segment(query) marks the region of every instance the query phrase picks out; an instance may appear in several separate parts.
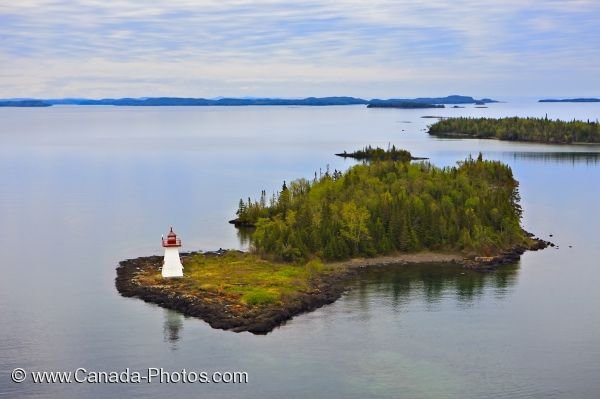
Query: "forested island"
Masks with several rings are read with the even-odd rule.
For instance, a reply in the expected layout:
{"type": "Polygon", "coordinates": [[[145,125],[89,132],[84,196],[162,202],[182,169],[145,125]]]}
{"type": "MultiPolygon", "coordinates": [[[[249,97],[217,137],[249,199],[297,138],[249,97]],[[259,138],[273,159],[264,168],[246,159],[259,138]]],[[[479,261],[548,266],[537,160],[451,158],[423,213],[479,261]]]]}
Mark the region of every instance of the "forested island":
{"type": "Polygon", "coordinates": [[[360,150],[349,153],[345,151],[334,155],[345,158],[351,158],[359,160],[366,160],[371,161],[376,160],[381,161],[385,160],[400,161],[404,162],[414,160],[424,160],[428,158],[420,157],[413,157],[409,151],[401,149],[397,149],[394,145],[385,150],[379,147],[375,148],[368,146],[360,150]]]}
{"type": "Polygon", "coordinates": [[[461,118],[447,118],[438,121],[429,127],[429,134],[442,137],[491,138],[503,140],[533,142],[557,144],[588,143],[600,143],[600,125],[598,121],[579,121],[575,120],[569,121],[553,120],[546,118],[524,118],[520,117],[498,118],[461,118]]]}
{"type": "Polygon", "coordinates": [[[328,172],[312,180],[300,179],[284,184],[280,192],[267,200],[264,190],[259,200],[239,202],[238,218],[256,226],[252,241],[255,251],[264,256],[290,261],[301,261],[316,257],[329,261],[361,256],[371,257],[388,253],[425,250],[458,251],[466,254],[490,256],[512,247],[531,244],[530,238],[520,226],[521,211],[517,184],[509,167],[497,161],[484,161],[480,155],[477,159],[468,159],[451,168],[439,168],[427,162],[411,163],[407,155],[405,161],[379,160],[353,166],[346,172],[328,172]]]}
{"type": "Polygon", "coordinates": [[[161,278],[162,256],[124,260],[117,269],[116,287],[123,296],[135,297],[203,319],[215,328],[264,334],[296,315],[335,301],[346,290],[348,279],[364,268],[403,263],[451,263],[476,268],[489,268],[516,261],[525,250],[544,248],[548,243],[534,238],[520,226],[521,212],[517,182],[508,166],[496,161],[469,158],[453,167],[439,168],[427,162],[412,163],[410,152],[393,147],[387,151],[367,147],[361,152],[380,154],[352,167],[345,172],[328,170],[310,180],[302,178],[283,184],[281,190],[268,199],[264,190],[258,200],[239,201],[238,219],[256,227],[251,235],[252,252],[224,251],[183,254],[184,278],[161,278]]]}

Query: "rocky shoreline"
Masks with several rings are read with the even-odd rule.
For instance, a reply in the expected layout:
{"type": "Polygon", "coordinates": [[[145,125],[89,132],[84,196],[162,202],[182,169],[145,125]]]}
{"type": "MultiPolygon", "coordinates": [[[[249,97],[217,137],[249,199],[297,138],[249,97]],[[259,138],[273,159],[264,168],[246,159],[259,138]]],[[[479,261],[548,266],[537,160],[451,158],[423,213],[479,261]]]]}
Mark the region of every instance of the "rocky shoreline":
{"type": "MultiPolygon", "coordinates": [[[[176,310],[187,316],[200,318],[214,328],[238,332],[247,331],[254,334],[267,334],[277,327],[299,314],[305,313],[334,302],[347,290],[348,280],[362,269],[397,264],[440,263],[450,263],[477,270],[488,271],[505,264],[515,263],[526,250],[538,250],[554,245],[546,241],[534,238],[530,246],[518,246],[493,257],[483,257],[465,258],[459,254],[448,254],[429,252],[410,254],[402,254],[364,259],[356,259],[331,264],[335,272],[324,274],[311,280],[310,289],[300,292],[292,299],[283,303],[254,306],[243,305],[229,298],[210,291],[196,290],[191,294],[178,283],[182,279],[165,279],[159,284],[144,284],[142,276],[146,273],[158,273],[162,265],[162,256],[143,257],[121,261],[117,269],[115,284],[118,291],[123,297],[136,297],[165,308],[176,310]]],[[[227,251],[204,252],[203,256],[220,256],[227,251]]],[[[183,253],[181,257],[185,265],[185,258],[198,253],[183,253]]]]}
{"type": "MultiPolygon", "coordinates": [[[[187,316],[197,317],[205,321],[213,328],[239,332],[247,331],[256,334],[267,334],[296,315],[308,312],[336,301],[346,289],[346,279],[355,272],[350,269],[344,272],[325,275],[314,281],[309,291],[299,293],[293,300],[288,302],[283,306],[279,304],[258,306],[244,306],[211,292],[205,291],[198,291],[193,295],[180,292],[173,287],[172,280],[165,280],[164,284],[147,286],[140,282],[137,277],[148,270],[158,272],[162,266],[163,256],[151,256],[121,261],[117,271],[117,276],[115,282],[116,288],[123,297],[137,297],[147,302],[156,304],[162,307],[178,311],[187,316]]],[[[210,256],[221,254],[225,251],[218,251],[203,254],[210,256]]],[[[185,262],[185,257],[194,253],[182,255],[182,261],[185,262]]]]}
{"type": "Polygon", "coordinates": [[[520,259],[521,255],[527,251],[536,251],[544,249],[550,246],[555,247],[554,243],[534,237],[530,233],[530,237],[533,243],[529,246],[522,245],[516,246],[495,256],[485,257],[478,256],[471,259],[465,259],[462,263],[464,267],[472,269],[482,270],[484,271],[493,269],[500,266],[517,262],[520,259]]]}

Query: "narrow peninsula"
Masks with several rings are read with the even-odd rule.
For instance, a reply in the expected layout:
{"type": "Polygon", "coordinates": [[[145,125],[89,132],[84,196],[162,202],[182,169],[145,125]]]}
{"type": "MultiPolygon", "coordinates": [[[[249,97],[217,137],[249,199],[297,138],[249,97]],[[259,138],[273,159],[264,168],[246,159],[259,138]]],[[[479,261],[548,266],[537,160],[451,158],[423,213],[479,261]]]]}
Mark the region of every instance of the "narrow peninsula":
{"type": "Polygon", "coordinates": [[[430,126],[428,132],[431,135],[440,137],[459,138],[497,139],[501,140],[531,142],[554,144],[600,143],[600,125],[598,121],[580,121],[576,120],[570,121],[552,120],[547,118],[524,118],[520,117],[498,118],[446,118],[438,121],[430,126]]]}
{"type": "Polygon", "coordinates": [[[161,273],[162,257],[154,256],[123,261],[117,269],[116,287],[123,296],[139,298],[204,320],[214,328],[263,334],[268,333],[294,316],[332,302],[340,297],[348,285],[348,280],[364,268],[403,263],[451,263],[477,269],[491,269],[502,264],[515,262],[524,251],[545,248],[549,243],[535,238],[521,227],[521,212],[517,182],[508,166],[496,161],[469,158],[453,167],[439,168],[426,161],[413,163],[410,152],[393,148],[387,151],[366,147],[377,155],[349,168],[346,172],[328,171],[310,180],[302,178],[282,185],[281,190],[268,199],[264,190],[258,200],[239,201],[238,220],[255,227],[250,234],[252,252],[226,251],[189,253],[182,256],[185,275],[181,278],[162,278],[161,273]]]}

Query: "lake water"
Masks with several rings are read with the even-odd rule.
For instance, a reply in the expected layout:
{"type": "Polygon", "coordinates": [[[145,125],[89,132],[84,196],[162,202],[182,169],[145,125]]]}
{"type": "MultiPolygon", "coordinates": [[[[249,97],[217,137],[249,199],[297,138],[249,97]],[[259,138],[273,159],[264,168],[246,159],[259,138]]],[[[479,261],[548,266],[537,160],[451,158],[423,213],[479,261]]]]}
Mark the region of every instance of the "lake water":
{"type": "Polygon", "coordinates": [[[600,398],[600,211],[600,146],[558,146],[474,140],[432,139],[422,130],[435,120],[422,115],[537,116],[566,119],[599,119],[600,104],[541,104],[526,101],[493,104],[486,108],[418,110],[367,109],[363,106],[327,107],[54,107],[39,109],[0,109],[0,331],[0,398],[208,397],[213,398],[600,398]],[[471,154],[508,162],[520,182],[525,229],[555,242],[560,248],[526,253],[518,264],[485,274],[444,266],[392,267],[366,272],[338,302],[296,318],[264,337],[214,330],[204,323],[135,299],[121,298],[114,287],[115,268],[122,259],[161,253],[160,238],[172,224],[183,240],[185,251],[243,247],[228,220],[233,217],[240,197],[257,197],[262,189],[273,192],[286,180],[312,176],[321,169],[345,169],[354,163],[333,156],[334,152],[390,143],[409,150],[415,155],[429,157],[437,165],[451,165],[471,154]],[[161,367],[169,371],[248,371],[248,385],[188,384],[15,384],[9,374],[16,367],[37,371],[63,370],[120,371],[161,367]]]}

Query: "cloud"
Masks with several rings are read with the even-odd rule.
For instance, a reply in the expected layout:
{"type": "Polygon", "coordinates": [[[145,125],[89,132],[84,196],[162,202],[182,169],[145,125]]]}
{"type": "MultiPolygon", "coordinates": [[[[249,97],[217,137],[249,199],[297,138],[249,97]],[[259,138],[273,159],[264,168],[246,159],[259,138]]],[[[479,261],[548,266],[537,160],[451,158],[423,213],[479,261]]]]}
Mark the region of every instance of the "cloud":
{"type": "Polygon", "coordinates": [[[600,60],[600,33],[595,16],[600,14],[600,5],[594,1],[533,1],[529,0],[496,2],[470,0],[390,1],[211,1],[176,0],[147,2],[122,0],[96,1],[23,0],[0,4],[0,97],[23,96],[87,96],[174,95],[204,96],[257,94],[282,96],[344,94],[378,97],[445,93],[470,89],[486,95],[503,87],[490,81],[506,81],[513,91],[499,94],[532,94],[518,92],[519,81],[529,81],[528,90],[536,90],[540,94],[559,79],[566,80],[558,85],[579,95],[598,88],[595,70],[600,60]]]}

